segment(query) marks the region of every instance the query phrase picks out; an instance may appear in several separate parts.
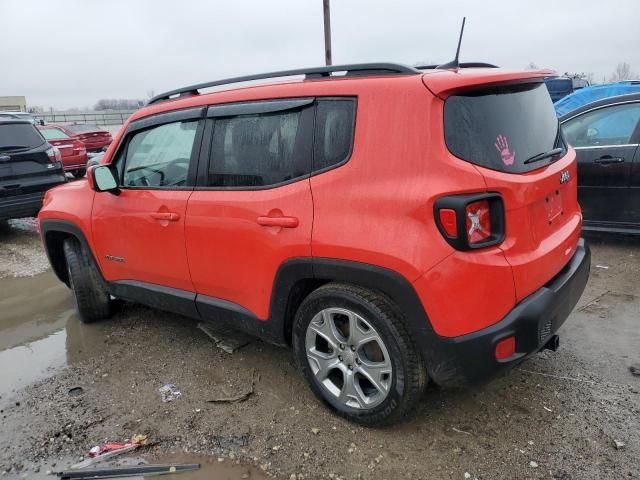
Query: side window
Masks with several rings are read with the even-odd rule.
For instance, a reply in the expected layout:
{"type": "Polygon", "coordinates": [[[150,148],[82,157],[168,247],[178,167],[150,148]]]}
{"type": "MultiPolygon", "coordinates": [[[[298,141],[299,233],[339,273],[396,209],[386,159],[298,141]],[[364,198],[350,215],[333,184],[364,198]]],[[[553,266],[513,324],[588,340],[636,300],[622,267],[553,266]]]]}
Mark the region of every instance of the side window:
{"type": "Polygon", "coordinates": [[[311,158],[311,135],[305,119],[310,119],[311,108],[300,109],[260,114],[250,114],[227,118],[215,119],[208,176],[208,186],[217,187],[260,187],[278,184],[306,175],[310,172],[311,158]]]}
{"type": "Polygon", "coordinates": [[[640,118],[640,103],[609,106],[585,113],[566,122],[563,126],[564,135],[568,142],[575,147],[584,147],[604,145],[622,145],[630,143],[631,138],[640,118]]]}
{"type": "Polygon", "coordinates": [[[122,173],[122,186],[127,187],[158,187],[173,188],[185,186],[187,181],[188,170],[195,139],[198,121],[194,120],[164,124],[134,134],[130,140],[124,152],[125,158],[119,158],[117,162],[118,171],[122,173]]]}
{"type": "Polygon", "coordinates": [[[316,117],[316,131],[314,149],[314,171],[321,170],[340,163],[347,159],[350,154],[353,140],[354,132],[355,99],[325,99],[318,102],[316,117]]]}

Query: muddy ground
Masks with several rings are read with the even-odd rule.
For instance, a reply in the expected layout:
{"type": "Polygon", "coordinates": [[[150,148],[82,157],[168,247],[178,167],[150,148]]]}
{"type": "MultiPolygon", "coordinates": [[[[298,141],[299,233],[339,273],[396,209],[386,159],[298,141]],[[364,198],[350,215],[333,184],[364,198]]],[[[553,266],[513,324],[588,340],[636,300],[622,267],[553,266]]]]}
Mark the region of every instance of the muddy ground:
{"type": "Polygon", "coordinates": [[[194,476],[181,475],[175,478],[358,478],[491,479],[514,478],[599,479],[640,478],[640,377],[632,375],[628,367],[640,363],[640,238],[589,237],[593,252],[592,276],[579,305],[560,332],[561,350],[537,354],[510,374],[484,386],[465,390],[429,389],[412,420],[387,429],[364,429],[334,416],[315,399],[294,366],[292,352],[255,341],[231,355],[221,350],[189,319],[129,304],[111,321],[83,326],[74,312],[70,293],[47,268],[32,221],[17,221],[0,230],[0,471],[8,478],[48,478],[45,472],[60,470],[84,456],[97,443],[126,440],[136,433],[147,434],[154,445],[140,449],[131,462],[198,461],[205,469],[194,476]],[[163,404],[157,389],[168,383],[176,384],[183,396],[163,404]],[[244,402],[208,403],[211,399],[248,393],[253,391],[244,402]]]}

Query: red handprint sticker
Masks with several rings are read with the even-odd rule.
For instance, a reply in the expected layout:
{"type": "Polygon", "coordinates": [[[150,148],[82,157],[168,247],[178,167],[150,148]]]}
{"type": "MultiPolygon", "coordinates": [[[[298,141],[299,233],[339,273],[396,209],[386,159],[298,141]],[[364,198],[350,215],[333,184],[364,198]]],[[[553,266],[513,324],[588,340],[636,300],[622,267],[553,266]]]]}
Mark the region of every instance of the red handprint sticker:
{"type": "Polygon", "coordinates": [[[513,152],[510,151],[507,138],[503,135],[498,135],[496,139],[495,146],[499,153],[504,164],[508,166],[513,165],[515,161],[515,151],[513,152]]]}

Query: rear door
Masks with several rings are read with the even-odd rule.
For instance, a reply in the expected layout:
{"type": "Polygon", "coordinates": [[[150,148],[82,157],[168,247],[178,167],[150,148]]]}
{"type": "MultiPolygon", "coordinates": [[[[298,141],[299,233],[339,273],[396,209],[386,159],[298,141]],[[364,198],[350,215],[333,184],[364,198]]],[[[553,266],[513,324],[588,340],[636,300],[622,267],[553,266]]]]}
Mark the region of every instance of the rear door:
{"type": "Polygon", "coordinates": [[[132,123],[116,153],[113,163],[119,177],[120,193],[116,195],[106,192],[95,194],[92,213],[92,226],[95,249],[102,270],[107,280],[143,282],[146,289],[154,285],[193,293],[193,285],[190,278],[185,247],[184,233],[187,201],[192,192],[196,161],[201,139],[204,122],[201,118],[203,109],[199,108],[154,116],[132,123]]]}
{"type": "Polygon", "coordinates": [[[635,135],[640,117],[640,102],[625,102],[597,108],[583,113],[564,122],[562,127],[567,141],[574,146],[578,156],[579,202],[582,207],[586,225],[592,222],[605,224],[610,223],[622,223],[631,221],[630,210],[632,201],[630,185],[633,160],[638,145],[635,135]]]}
{"type": "Polygon", "coordinates": [[[192,280],[198,294],[198,309],[205,318],[215,319],[221,305],[245,312],[264,320],[268,319],[271,294],[276,272],[286,260],[297,257],[310,257],[313,208],[309,179],[315,106],[313,97],[283,100],[247,102],[241,104],[213,106],[209,108],[196,189],[190,198],[187,209],[186,244],[192,280]]]}
{"type": "Polygon", "coordinates": [[[521,300],[545,284],[565,266],[575,251],[580,234],[581,216],[576,197],[577,182],[575,153],[565,146],[549,94],[542,81],[519,81],[494,86],[475,87],[471,90],[462,89],[445,100],[445,139],[450,152],[459,158],[474,164],[485,179],[487,191],[500,193],[504,201],[506,220],[505,239],[500,246],[513,270],[517,301],[521,300]]]}
{"type": "Polygon", "coordinates": [[[43,191],[52,186],[65,181],[60,163],[51,158],[47,152],[51,147],[32,124],[24,121],[1,121],[0,126],[0,198],[43,191]]]}

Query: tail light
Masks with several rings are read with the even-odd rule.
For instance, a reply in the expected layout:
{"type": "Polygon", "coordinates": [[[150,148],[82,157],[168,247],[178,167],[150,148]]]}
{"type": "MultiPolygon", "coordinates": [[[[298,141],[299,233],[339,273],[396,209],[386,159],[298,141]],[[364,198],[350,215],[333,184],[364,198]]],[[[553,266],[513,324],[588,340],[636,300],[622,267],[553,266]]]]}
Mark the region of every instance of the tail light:
{"type": "Polygon", "coordinates": [[[51,163],[61,162],[62,160],[62,156],[60,150],[56,147],[52,147],[46,150],[47,157],[48,156],[51,163]]]}
{"type": "Polygon", "coordinates": [[[482,193],[478,194],[453,195],[440,198],[434,204],[434,214],[437,226],[446,241],[458,250],[469,250],[496,245],[504,241],[505,226],[504,204],[501,196],[496,193],[482,193]]]}
{"type": "Polygon", "coordinates": [[[74,153],[78,154],[82,154],[86,153],[86,147],[84,143],[80,141],[76,141],[73,145],[73,149],[74,153]]]}

